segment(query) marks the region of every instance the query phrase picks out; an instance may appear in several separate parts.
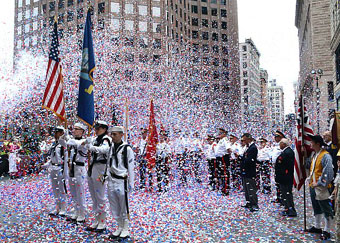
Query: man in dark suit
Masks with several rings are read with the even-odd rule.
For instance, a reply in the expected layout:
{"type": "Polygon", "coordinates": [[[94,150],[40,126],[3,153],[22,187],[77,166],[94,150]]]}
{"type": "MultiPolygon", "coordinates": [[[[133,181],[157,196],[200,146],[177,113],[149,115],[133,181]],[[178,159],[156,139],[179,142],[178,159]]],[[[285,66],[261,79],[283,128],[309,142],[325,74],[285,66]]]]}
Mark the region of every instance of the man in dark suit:
{"type": "Polygon", "coordinates": [[[296,217],[297,215],[294,205],[292,190],[293,185],[294,171],[294,151],[289,147],[289,143],[288,139],[284,138],[280,141],[279,145],[282,152],[278,157],[275,164],[275,180],[278,184],[281,192],[282,200],[285,209],[280,215],[291,217],[296,217]]]}
{"type": "Polygon", "coordinates": [[[250,212],[258,211],[259,207],[258,206],[258,202],[256,182],[255,177],[256,179],[256,165],[258,150],[251,135],[249,133],[245,133],[241,138],[241,142],[244,142],[248,148],[247,149],[244,154],[241,163],[241,173],[243,181],[243,186],[246,200],[247,204],[241,207],[249,208],[250,212]]]}

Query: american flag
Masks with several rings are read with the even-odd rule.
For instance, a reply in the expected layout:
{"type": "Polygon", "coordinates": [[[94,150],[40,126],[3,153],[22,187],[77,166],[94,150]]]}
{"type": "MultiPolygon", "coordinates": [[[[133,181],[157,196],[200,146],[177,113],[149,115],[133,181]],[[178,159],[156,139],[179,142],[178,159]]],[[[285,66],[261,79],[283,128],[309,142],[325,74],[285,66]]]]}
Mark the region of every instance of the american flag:
{"type": "Polygon", "coordinates": [[[60,64],[59,53],[59,45],[57,27],[57,21],[55,21],[53,30],[52,35],[52,41],[49,55],[49,59],[46,77],[47,86],[44,94],[43,101],[43,107],[53,112],[62,120],[66,120],[65,111],[65,107],[63,89],[63,84],[62,69],[60,64]]]}
{"type": "Polygon", "coordinates": [[[301,149],[303,144],[308,156],[312,153],[311,143],[311,139],[308,135],[314,135],[309,118],[307,114],[307,110],[303,102],[303,98],[301,96],[300,98],[297,117],[296,121],[297,121],[296,133],[295,142],[295,147],[294,154],[295,152],[294,171],[294,186],[299,190],[304,184],[306,177],[306,171],[303,164],[303,155],[301,149]]]}

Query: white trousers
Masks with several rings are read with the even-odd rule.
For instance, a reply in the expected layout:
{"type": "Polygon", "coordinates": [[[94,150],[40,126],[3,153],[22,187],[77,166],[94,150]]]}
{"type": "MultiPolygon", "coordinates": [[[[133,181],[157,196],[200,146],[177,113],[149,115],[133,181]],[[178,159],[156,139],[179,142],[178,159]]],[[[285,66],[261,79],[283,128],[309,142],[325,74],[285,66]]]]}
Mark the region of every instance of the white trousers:
{"type": "Polygon", "coordinates": [[[84,214],[85,212],[85,192],[84,188],[85,176],[86,171],[84,166],[79,166],[75,165],[74,168],[74,177],[70,177],[69,180],[70,191],[72,196],[72,198],[74,205],[75,210],[80,213],[84,214]]]}
{"type": "Polygon", "coordinates": [[[66,203],[66,195],[64,185],[64,177],[60,168],[52,168],[50,172],[50,176],[52,188],[53,193],[56,204],[60,209],[61,205],[66,203]]]}
{"type": "Polygon", "coordinates": [[[105,191],[106,183],[104,183],[104,184],[100,181],[99,176],[104,174],[106,165],[104,164],[96,163],[98,164],[93,165],[91,177],[88,177],[88,183],[89,189],[93,204],[93,212],[96,214],[100,214],[105,213],[105,202],[106,204],[105,191]]]}
{"type": "Polygon", "coordinates": [[[124,180],[118,179],[110,178],[108,181],[108,189],[107,194],[108,192],[108,198],[110,205],[110,210],[112,214],[113,217],[117,220],[121,219],[122,220],[126,220],[127,218],[127,212],[125,199],[124,184],[124,180]]]}

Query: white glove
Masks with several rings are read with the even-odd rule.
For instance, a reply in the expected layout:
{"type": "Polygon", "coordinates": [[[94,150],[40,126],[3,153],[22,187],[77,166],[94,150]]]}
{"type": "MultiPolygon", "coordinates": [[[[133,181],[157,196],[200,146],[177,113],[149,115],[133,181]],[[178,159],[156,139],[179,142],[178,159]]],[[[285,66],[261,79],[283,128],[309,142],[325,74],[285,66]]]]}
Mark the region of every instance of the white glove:
{"type": "Polygon", "coordinates": [[[92,144],[93,138],[91,137],[87,137],[86,140],[86,144],[92,144]]]}
{"type": "Polygon", "coordinates": [[[41,167],[45,169],[48,168],[50,163],[48,162],[46,162],[46,163],[41,166],[41,167]]]}

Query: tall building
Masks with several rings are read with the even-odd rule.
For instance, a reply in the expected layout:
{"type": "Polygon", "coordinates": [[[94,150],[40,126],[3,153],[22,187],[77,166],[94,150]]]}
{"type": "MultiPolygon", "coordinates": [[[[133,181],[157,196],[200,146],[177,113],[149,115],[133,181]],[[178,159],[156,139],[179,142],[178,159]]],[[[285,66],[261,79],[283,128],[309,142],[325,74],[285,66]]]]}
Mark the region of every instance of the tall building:
{"type": "Polygon", "coordinates": [[[298,30],[300,58],[300,68],[298,88],[305,98],[305,102],[310,115],[314,131],[321,133],[328,129],[329,117],[329,113],[335,107],[333,94],[334,86],[333,80],[334,78],[334,66],[333,55],[330,47],[331,33],[330,1],[310,0],[297,0],[296,5],[295,24],[298,30]]]}
{"type": "Polygon", "coordinates": [[[261,92],[262,92],[260,74],[260,67],[259,63],[260,53],[251,39],[246,39],[244,43],[240,43],[239,47],[240,57],[240,70],[241,92],[241,111],[245,126],[249,125],[246,123],[256,123],[260,122],[261,118],[261,105],[262,107],[261,92]]]}
{"type": "MultiPolygon", "coordinates": [[[[188,0],[93,0],[89,1],[94,8],[93,15],[94,28],[105,30],[124,47],[128,47],[124,57],[120,57],[121,61],[150,63],[169,63],[178,53],[188,57],[188,65],[196,83],[207,86],[210,92],[210,96],[219,101],[218,106],[223,110],[224,115],[232,119],[239,116],[240,91],[239,70],[237,0],[204,0],[200,1],[188,0]]],[[[15,0],[15,36],[14,51],[16,55],[19,51],[26,48],[38,48],[48,45],[48,30],[56,15],[58,18],[60,37],[65,33],[78,33],[78,42],[81,47],[82,36],[86,14],[89,4],[87,0],[15,0]]]]}
{"type": "MultiPolygon", "coordinates": [[[[331,89],[328,95],[330,95],[329,99],[334,99],[333,95],[335,95],[336,103],[336,107],[335,107],[339,112],[340,108],[340,2],[335,0],[332,0],[331,3],[330,7],[331,21],[331,40],[330,45],[333,57],[333,66],[334,64],[333,80],[335,80],[335,86],[333,94],[331,89]]],[[[329,89],[330,89],[334,88],[330,86],[329,89]]]]}
{"type": "Polygon", "coordinates": [[[277,86],[276,80],[274,79],[269,81],[268,92],[268,104],[271,122],[270,126],[270,130],[277,129],[283,130],[284,126],[284,113],[284,96],[283,87],[281,86],[277,86]]]}
{"type": "Polygon", "coordinates": [[[267,70],[260,68],[260,76],[261,98],[261,128],[262,126],[263,130],[267,130],[270,126],[270,120],[268,108],[268,74],[267,70]]]}

